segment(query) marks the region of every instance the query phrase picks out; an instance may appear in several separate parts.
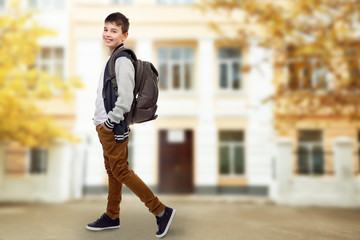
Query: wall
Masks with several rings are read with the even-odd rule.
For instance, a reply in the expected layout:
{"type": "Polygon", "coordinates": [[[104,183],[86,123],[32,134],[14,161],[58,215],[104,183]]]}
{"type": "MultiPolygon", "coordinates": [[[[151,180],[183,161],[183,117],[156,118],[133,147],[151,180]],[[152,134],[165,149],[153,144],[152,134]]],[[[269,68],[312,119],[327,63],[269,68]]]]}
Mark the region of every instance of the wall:
{"type": "MultiPolygon", "coordinates": [[[[219,91],[218,82],[218,74],[217,50],[221,43],[222,36],[213,31],[208,24],[210,20],[226,25],[230,22],[226,15],[202,12],[192,6],[181,5],[175,6],[136,1],[133,5],[122,5],[121,10],[131,21],[128,40],[133,45],[139,59],[151,61],[157,65],[157,50],[158,46],[186,45],[194,48],[195,85],[193,91],[185,92],[172,92],[160,91],[158,113],[159,117],[156,121],[143,125],[133,126],[134,171],[150,186],[156,186],[158,182],[158,148],[158,130],[163,129],[191,129],[194,134],[194,181],[195,192],[217,193],[217,188],[257,186],[262,187],[262,195],[266,195],[271,176],[271,162],[273,149],[271,105],[261,102],[272,93],[272,63],[263,61],[271,54],[268,50],[257,47],[255,43],[248,49],[241,49],[244,63],[251,65],[251,71],[244,73],[244,90],[237,92],[230,92],[219,91]],[[218,130],[244,130],[246,137],[246,175],[228,178],[219,177],[218,130]]],[[[87,153],[85,184],[93,188],[106,184],[106,176],[103,165],[101,148],[91,121],[93,114],[96,89],[100,73],[109,51],[103,47],[101,36],[104,18],[110,13],[115,11],[113,7],[96,1],[73,1],[71,8],[71,23],[69,36],[71,40],[72,58],[71,70],[81,76],[86,84],[86,88],[78,92],[77,117],[76,130],[91,142],[85,146],[87,153]]]]}
{"type": "Polygon", "coordinates": [[[354,142],[350,138],[344,137],[338,137],[333,142],[334,176],[322,176],[318,177],[306,176],[295,176],[292,174],[293,170],[293,165],[291,160],[293,143],[290,139],[281,139],[277,142],[276,177],[271,193],[271,197],[277,202],[282,204],[299,205],[303,205],[347,207],[360,207],[360,177],[358,173],[354,173],[353,155],[353,146],[354,142]]]}
{"type": "Polygon", "coordinates": [[[0,146],[0,169],[3,169],[0,172],[0,201],[14,201],[23,202],[32,201],[55,202],[59,202],[67,200],[73,197],[81,197],[80,191],[81,187],[78,183],[80,181],[75,177],[81,177],[81,169],[79,172],[79,165],[76,159],[73,158],[73,150],[71,145],[64,141],[56,141],[48,150],[48,163],[47,172],[44,174],[27,174],[20,176],[7,176],[5,172],[5,167],[6,159],[5,155],[7,146],[3,142],[0,146]]]}

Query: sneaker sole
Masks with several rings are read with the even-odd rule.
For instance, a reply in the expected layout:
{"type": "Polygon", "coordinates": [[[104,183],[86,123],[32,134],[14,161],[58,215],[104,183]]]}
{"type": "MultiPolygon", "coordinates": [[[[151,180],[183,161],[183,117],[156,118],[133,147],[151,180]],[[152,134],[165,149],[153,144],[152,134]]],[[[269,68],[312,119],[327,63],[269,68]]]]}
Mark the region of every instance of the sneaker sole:
{"type": "Polygon", "coordinates": [[[98,231],[112,229],[116,229],[120,228],[120,224],[119,226],[106,227],[102,228],[96,228],[94,227],[86,226],[86,229],[93,231],[98,231]]]}
{"type": "Polygon", "coordinates": [[[176,211],[174,208],[173,211],[168,223],[166,227],[164,232],[160,235],[156,235],[156,237],[160,238],[164,237],[167,233],[173,220],[175,216],[176,211]]]}

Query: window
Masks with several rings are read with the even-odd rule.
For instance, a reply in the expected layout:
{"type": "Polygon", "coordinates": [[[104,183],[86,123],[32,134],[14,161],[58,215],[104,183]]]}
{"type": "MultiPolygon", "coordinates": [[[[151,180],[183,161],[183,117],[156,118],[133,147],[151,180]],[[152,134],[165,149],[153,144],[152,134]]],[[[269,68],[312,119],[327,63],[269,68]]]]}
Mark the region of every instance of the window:
{"type": "Polygon", "coordinates": [[[29,7],[36,8],[63,8],[65,4],[65,1],[63,0],[28,0],[28,3],[29,7]]]}
{"type": "Polygon", "coordinates": [[[296,48],[292,47],[288,47],[288,86],[291,90],[304,89],[325,89],[328,87],[327,72],[325,65],[318,58],[314,57],[302,56],[298,56],[296,53],[296,48]]]}
{"type": "Polygon", "coordinates": [[[322,145],[322,132],[314,130],[305,130],[299,132],[298,145],[298,173],[306,175],[320,175],[324,174],[324,157],[322,145]]]}
{"type": "Polygon", "coordinates": [[[29,173],[32,174],[37,174],[46,173],[47,167],[47,160],[48,154],[47,150],[38,148],[34,148],[30,149],[30,156],[29,173]]]}
{"type": "Polygon", "coordinates": [[[189,5],[194,3],[194,0],[157,0],[157,2],[156,0],[157,4],[178,4],[189,5]]]}
{"type": "Polygon", "coordinates": [[[5,0],[0,0],[0,8],[3,8],[5,5],[5,0]]]}
{"type": "Polygon", "coordinates": [[[59,47],[46,47],[42,48],[39,55],[38,54],[37,64],[38,68],[52,75],[62,78],[64,78],[64,53],[63,48],[59,47]]]}
{"type": "Polygon", "coordinates": [[[347,46],[346,56],[349,72],[350,70],[350,80],[349,87],[352,88],[359,88],[360,86],[360,59],[359,57],[360,53],[360,49],[358,41],[357,43],[352,43],[347,46]]]}
{"type": "Polygon", "coordinates": [[[241,54],[239,48],[223,47],[218,50],[219,66],[219,88],[222,90],[237,90],[241,89],[241,54]]]}
{"type": "Polygon", "coordinates": [[[194,52],[192,48],[188,47],[162,47],[158,49],[159,64],[159,68],[160,88],[164,90],[179,91],[188,91],[193,89],[193,76],[194,68],[193,70],[194,58],[194,52]]]}
{"type": "Polygon", "coordinates": [[[244,135],[243,131],[219,131],[219,138],[220,142],[219,151],[220,164],[219,169],[221,175],[227,175],[231,176],[242,175],[245,173],[245,160],[244,139],[244,135]]]}

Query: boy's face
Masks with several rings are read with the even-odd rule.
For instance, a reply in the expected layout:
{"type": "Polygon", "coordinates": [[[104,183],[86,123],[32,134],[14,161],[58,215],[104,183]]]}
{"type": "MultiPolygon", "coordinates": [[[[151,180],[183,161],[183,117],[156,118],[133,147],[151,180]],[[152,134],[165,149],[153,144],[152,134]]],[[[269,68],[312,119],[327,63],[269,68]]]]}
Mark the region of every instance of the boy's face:
{"type": "Polygon", "coordinates": [[[111,22],[105,22],[104,26],[104,30],[102,36],[105,44],[111,51],[111,52],[119,45],[125,41],[128,35],[128,33],[123,33],[121,29],[121,26],[117,26],[115,23],[111,22]]]}

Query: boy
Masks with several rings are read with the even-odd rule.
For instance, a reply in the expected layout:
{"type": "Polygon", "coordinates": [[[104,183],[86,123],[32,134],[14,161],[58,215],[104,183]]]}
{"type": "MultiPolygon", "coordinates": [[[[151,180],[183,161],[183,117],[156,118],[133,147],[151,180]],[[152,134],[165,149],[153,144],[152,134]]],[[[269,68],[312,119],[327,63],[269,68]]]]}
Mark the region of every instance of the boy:
{"type": "MultiPolygon", "coordinates": [[[[133,99],[133,91],[135,84],[135,70],[131,60],[131,56],[122,50],[115,58],[115,66],[116,80],[118,84],[118,98],[115,97],[115,91],[110,81],[104,84],[104,79],[108,78],[107,63],[100,77],[97,93],[94,121],[103,150],[104,161],[109,183],[107,205],[106,212],[98,219],[94,223],[90,223],[85,227],[89,230],[97,231],[107,229],[120,228],[119,214],[122,191],[122,184],[124,184],[133,192],[137,195],[140,199],[156,217],[158,228],[156,235],[158,237],[164,237],[168,231],[175,214],[176,210],[165,206],[152,192],[146,185],[133,171],[129,169],[128,159],[128,138],[130,130],[124,118],[124,114],[130,110],[133,99]]],[[[102,37],[105,44],[109,49],[111,54],[118,48],[124,47],[124,42],[128,36],[129,20],[122,14],[118,12],[110,14],[105,20],[102,37]]]]}

